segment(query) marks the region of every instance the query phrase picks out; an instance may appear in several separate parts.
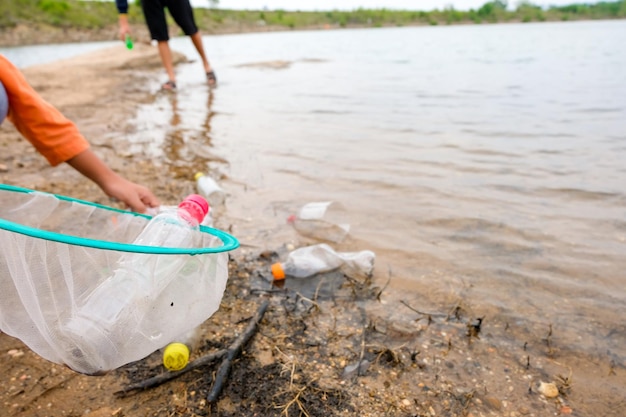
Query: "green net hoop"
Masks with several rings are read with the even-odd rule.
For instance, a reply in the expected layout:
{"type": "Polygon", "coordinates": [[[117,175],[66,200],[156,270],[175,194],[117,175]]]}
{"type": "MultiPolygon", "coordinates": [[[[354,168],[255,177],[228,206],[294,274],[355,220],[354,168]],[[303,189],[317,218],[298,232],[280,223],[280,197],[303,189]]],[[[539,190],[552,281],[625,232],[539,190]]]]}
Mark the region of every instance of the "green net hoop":
{"type": "Polygon", "coordinates": [[[190,247],[158,247],[133,244],[153,217],[68,197],[0,184],[0,332],[18,338],[43,358],[64,365],[84,374],[97,375],[144,357],[196,328],[219,308],[228,278],[229,257],[227,252],[240,246],[237,239],[225,232],[205,226],[189,230],[190,247]]]}
{"type": "Polygon", "coordinates": [[[128,241],[116,241],[109,238],[105,240],[93,235],[89,236],[83,236],[60,231],[58,227],[44,226],[28,219],[36,218],[37,207],[29,207],[30,213],[19,213],[20,200],[16,202],[17,207],[5,208],[5,202],[16,199],[13,193],[19,193],[23,195],[36,195],[56,198],[60,204],[59,210],[71,207],[72,211],[89,213],[95,223],[98,219],[111,218],[111,215],[132,216],[146,224],[153,216],[123,210],[95,203],[60,195],[41,192],[15,186],[0,184],[0,229],[25,235],[35,238],[72,245],[108,250],[150,254],[193,255],[231,251],[239,247],[239,241],[230,234],[214,228],[200,225],[200,232],[214,236],[221,241],[221,245],[217,246],[193,248],[175,248],[135,245],[128,241]],[[76,209],[76,206],[81,206],[87,210],[76,209]]]}

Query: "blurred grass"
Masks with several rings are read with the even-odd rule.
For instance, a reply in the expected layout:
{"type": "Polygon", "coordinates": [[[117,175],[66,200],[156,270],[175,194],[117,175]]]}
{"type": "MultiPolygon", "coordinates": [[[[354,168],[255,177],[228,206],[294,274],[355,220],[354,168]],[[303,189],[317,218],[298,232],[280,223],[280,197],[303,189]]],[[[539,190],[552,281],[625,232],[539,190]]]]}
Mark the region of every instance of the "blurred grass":
{"type": "MultiPolygon", "coordinates": [[[[600,19],[617,19],[626,18],[626,0],[607,2],[575,4],[542,8],[526,0],[522,0],[515,9],[508,8],[505,0],[495,0],[484,3],[480,8],[467,11],[460,11],[450,7],[441,10],[421,11],[399,11],[386,9],[314,12],[274,10],[262,10],[250,11],[202,8],[195,8],[196,21],[201,30],[208,33],[230,33],[240,31],[322,28],[369,27],[423,25],[475,24],[486,23],[579,20],[600,19]]],[[[56,28],[86,30],[115,26],[117,22],[117,11],[114,2],[67,0],[1,0],[0,5],[0,31],[20,25],[45,25],[56,28]]],[[[143,24],[143,15],[139,4],[130,0],[129,21],[135,24],[143,24]]]]}

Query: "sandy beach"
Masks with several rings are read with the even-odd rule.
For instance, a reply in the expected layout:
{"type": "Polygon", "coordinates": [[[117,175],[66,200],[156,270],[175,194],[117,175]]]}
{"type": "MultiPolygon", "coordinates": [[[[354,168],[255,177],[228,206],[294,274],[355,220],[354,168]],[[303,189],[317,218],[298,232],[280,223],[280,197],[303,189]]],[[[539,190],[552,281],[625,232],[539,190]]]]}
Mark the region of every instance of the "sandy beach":
{"type": "MultiPolygon", "coordinates": [[[[274,288],[264,272],[288,247],[243,247],[231,254],[230,278],[221,309],[201,326],[201,336],[192,353],[192,360],[227,347],[239,336],[264,300],[269,300],[269,307],[251,340],[231,364],[230,375],[216,402],[208,400],[221,360],[215,360],[153,388],[135,390],[124,395],[119,393],[129,386],[164,372],[160,352],[102,376],[84,376],[40,358],[17,339],[0,333],[0,350],[4,366],[0,376],[4,388],[0,396],[0,415],[5,416],[217,416],[535,416],[562,415],[585,416],[618,416],[623,414],[625,377],[622,363],[609,366],[590,357],[578,357],[556,341],[549,329],[540,335],[527,330],[525,344],[508,335],[509,323],[490,320],[487,331],[470,304],[458,299],[454,308],[422,312],[420,307],[406,304],[388,305],[398,297],[386,297],[392,289],[383,284],[331,275],[298,288],[274,288]],[[413,319],[399,323],[392,314],[400,314],[413,319]],[[575,380],[571,375],[585,375],[575,380]]],[[[47,65],[27,68],[24,73],[34,88],[78,125],[98,155],[126,178],[150,187],[164,205],[174,204],[190,190],[190,181],[171,178],[167,169],[147,155],[129,153],[119,134],[134,129],[129,121],[141,105],[155,100],[154,84],[163,77],[156,48],[138,42],[132,55],[122,45],[47,65]]],[[[52,168],[7,121],[0,130],[0,182],[116,206],[101,190],[66,166],[52,168]]],[[[216,223],[216,227],[228,230],[232,225],[216,223]]],[[[177,53],[177,63],[187,59],[177,53]]]]}

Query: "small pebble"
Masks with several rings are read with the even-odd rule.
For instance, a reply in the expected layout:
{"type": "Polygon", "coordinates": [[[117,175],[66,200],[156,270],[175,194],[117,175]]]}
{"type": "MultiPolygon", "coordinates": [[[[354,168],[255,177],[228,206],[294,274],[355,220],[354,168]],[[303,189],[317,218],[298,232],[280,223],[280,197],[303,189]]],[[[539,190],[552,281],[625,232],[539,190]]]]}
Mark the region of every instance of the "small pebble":
{"type": "Polygon", "coordinates": [[[13,357],[11,358],[16,358],[24,355],[24,353],[22,350],[16,349],[12,349],[7,352],[9,356],[13,357]]]}
{"type": "Polygon", "coordinates": [[[502,408],[502,404],[500,400],[494,397],[486,397],[484,400],[492,409],[497,410],[501,410],[502,408]]]}
{"type": "Polygon", "coordinates": [[[550,383],[540,382],[540,384],[538,388],[538,391],[547,398],[554,398],[558,396],[559,392],[557,387],[555,383],[550,383]]]}

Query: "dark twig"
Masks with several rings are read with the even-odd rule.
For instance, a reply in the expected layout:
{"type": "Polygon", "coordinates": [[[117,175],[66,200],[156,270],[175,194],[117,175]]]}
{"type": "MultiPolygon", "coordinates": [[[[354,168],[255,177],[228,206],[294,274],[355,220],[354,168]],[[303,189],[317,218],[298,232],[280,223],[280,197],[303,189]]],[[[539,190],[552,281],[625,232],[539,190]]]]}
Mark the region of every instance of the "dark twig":
{"type": "MultiPolygon", "coordinates": [[[[143,390],[153,388],[178,377],[190,371],[211,363],[227,355],[227,357],[220,367],[220,373],[226,361],[230,367],[230,362],[238,353],[242,346],[249,340],[266,310],[270,302],[266,300],[260,307],[245,331],[238,337],[228,349],[223,349],[203,356],[189,363],[184,369],[173,372],[167,372],[127,386],[113,394],[119,397],[123,397],[134,391],[143,390]]],[[[218,382],[223,385],[223,381],[216,380],[216,386],[218,382]]],[[[212,393],[216,390],[214,386],[212,393]]],[[[220,395],[218,391],[215,395],[220,395]]],[[[222,390],[220,385],[219,390],[222,390]]]]}
{"type": "Polygon", "coordinates": [[[206,355],[205,355],[191,362],[182,370],[172,372],[168,372],[155,376],[134,384],[127,386],[121,390],[113,393],[118,396],[124,396],[133,391],[140,390],[144,390],[158,386],[192,370],[193,370],[210,363],[226,355],[228,350],[223,349],[206,355]]]}
{"type": "Polygon", "coordinates": [[[484,318],[484,316],[482,317],[477,318],[475,323],[469,322],[467,324],[467,336],[470,340],[472,337],[479,338],[480,338],[479,335],[481,331],[482,325],[484,318]]]}
{"type": "Polygon", "coordinates": [[[368,325],[367,324],[367,315],[364,309],[362,307],[359,309],[364,323],[362,333],[361,345],[361,349],[357,366],[357,376],[362,376],[363,372],[361,368],[363,363],[365,350],[365,344],[367,332],[368,325]]]}
{"type": "Polygon", "coordinates": [[[223,360],[217,372],[214,384],[210,392],[207,397],[207,400],[210,404],[216,402],[222,390],[224,384],[230,372],[232,362],[241,351],[244,345],[245,345],[255,332],[257,326],[263,317],[269,305],[269,300],[265,300],[258,309],[254,317],[252,318],[244,332],[228,347],[226,356],[223,360]]]}
{"type": "Polygon", "coordinates": [[[461,306],[461,301],[458,301],[452,309],[451,309],[446,318],[446,322],[450,321],[451,316],[455,316],[453,317],[458,321],[462,320],[461,319],[461,313],[463,309],[461,306]]]}
{"type": "Polygon", "coordinates": [[[549,330],[548,334],[544,340],[546,342],[550,355],[552,352],[551,339],[553,332],[552,325],[550,322],[549,326],[549,330]]]}
{"type": "Polygon", "coordinates": [[[388,279],[386,283],[381,290],[377,293],[376,297],[377,301],[381,302],[380,298],[382,294],[385,290],[389,284],[392,278],[392,270],[390,265],[388,268],[388,279]]]}
{"type": "MultiPolygon", "coordinates": [[[[409,305],[408,303],[403,300],[400,300],[401,305],[402,304],[414,312],[421,315],[426,317],[428,321],[429,326],[433,321],[432,317],[435,316],[443,317],[447,316],[445,314],[437,313],[432,313],[422,312],[409,305]]],[[[421,320],[421,317],[420,319],[416,319],[416,321],[421,320]]]]}
{"type": "Polygon", "coordinates": [[[365,346],[366,330],[367,330],[365,326],[364,325],[361,343],[361,349],[357,366],[357,376],[361,376],[365,373],[364,372],[361,368],[364,360],[365,346]]]}

